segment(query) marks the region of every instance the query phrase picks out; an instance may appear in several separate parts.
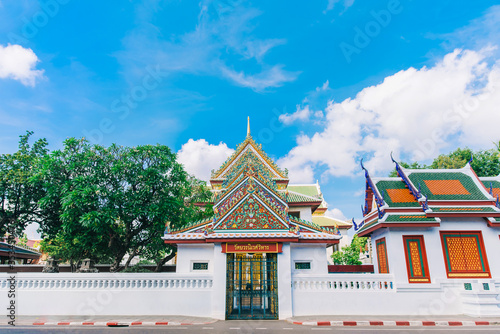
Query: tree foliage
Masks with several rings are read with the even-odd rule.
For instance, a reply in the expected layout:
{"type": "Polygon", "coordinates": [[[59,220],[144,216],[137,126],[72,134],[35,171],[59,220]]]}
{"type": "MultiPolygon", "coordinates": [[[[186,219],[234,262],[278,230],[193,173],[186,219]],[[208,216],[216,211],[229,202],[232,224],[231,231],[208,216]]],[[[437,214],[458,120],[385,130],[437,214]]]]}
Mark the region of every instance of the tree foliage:
{"type": "Polygon", "coordinates": [[[367,242],[367,238],[363,237],[359,237],[358,235],[354,235],[350,245],[342,247],[342,250],[333,253],[332,257],[334,264],[341,265],[359,265],[363,263],[359,259],[360,253],[365,247],[367,242]]]}
{"type": "Polygon", "coordinates": [[[19,147],[18,151],[12,154],[0,154],[0,235],[4,236],[6,232],[16,235],[21,235],[23,231],[28,224],[39,220],[38,201],[42,194],[42,190],[41,185],[30,181],[35,171],[34,167],[38,162],[42,158],[47,155],[47,141],[43,139],[36,140],[32,145],[28,144],[33,133],[28,131],[26,134],[20,136],[19,147]]]}
{"type": "MultiPolygon", "coordinates": [[[[473,155],[473,159],[471,166],[478,176],[482,177],[485,176],[496,176],[500,174],[500,167],[499,154],[498,150],[493,149],[489,150],[482,150],[474,152],[468,148],[463,149],[459,148],[448,154],[443,154],[434,159],[430,165],[421,164],[417,162],[414,162],[410,164],[403,162],[399,163],[403,168],[420,169],[456,169],[463,168],[473,155]]],[[[397,172],[395,169],[390,172],[389,176],[393,177],[397,176],[397,172]]]]}
{"type": "Polygon", "coordinates": [[[51,153],[41,162],[36,180],[44,185],[45,195],[39,202],[45,219],[41,225],[41,230],[44,236],[43,249],[51,254],[65,261],[76,262],[88,257],[98,262],[108,258],[112,259],[111,271],[118,271],[125,254],[129,255],[127,266],[134,257],[139,255],[163,264],[166,258],[175,254],[175,249],[164,245],[161,238],[166,223],[170,222],[172,226],[181,226],[194,219],[211,214],[210,210],[202,210],[194,205],[195,201],[208,199],[210,195],[207,188],[202,186],[201,182],[188,175],[176,160],[176,155],[165,145],[145,145],[131,148],[114,145],[107,147],[96,145],[92,146],[86,140],[70,138],[65,141],[63,149],[51,153]]]}

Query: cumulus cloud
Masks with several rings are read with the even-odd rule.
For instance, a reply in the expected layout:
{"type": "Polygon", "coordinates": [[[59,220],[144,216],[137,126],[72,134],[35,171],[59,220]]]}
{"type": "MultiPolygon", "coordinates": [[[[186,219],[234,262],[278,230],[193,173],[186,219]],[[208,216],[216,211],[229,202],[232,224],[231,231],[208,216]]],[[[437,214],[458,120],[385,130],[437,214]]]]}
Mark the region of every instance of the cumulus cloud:
{"type": "Polygon", "coordinates": [[[347,221],[347,219],[341,210],[337,208],[332,208],[334,209],[328,209],[325,213],[325,215],[339,220],[346,221],[347,221]]]}
{"type": "Polygon", "coordinates": [[[178,161],[183,164],[187,172],[203,180],[209,180],[211,170],[219,168],[222,164],[235,150],[228,148],[226,144],[221,142],[217,145],[210,144],[204,139],[194,140],[189,138],[188,142],[183,145],[177,154],[178,161]]]}
{"type": "Polygon", "coordinates": [[[35,68],[39,60],[35,53],[31,49],[23,47],[19,45],[13,45],[9,44],[5,46],[0,45],[0,78],[4,79],[9,78],[20,81],[23,85],[35,87],[36,80],[43,77],[43,70],[36,70],[35,68]]]}
{"type": "Polygon", "coordinates": [[[315,171],[322,170],[324,175],[343,176],[352,176],[359,172],[359,160],[363,157],[370,172],[384,175],[394,167],[389,157],[392,150],[397,158],[403,157],[408,160],[428,161],[439,154],[459,146],[468,146],[472,148],[488,148],[500,139],[500,135],[497,130],[500,123],[500,114],[497,109],[500,104],[500,61],[491,59],[491,47],[479,51],[463,50],[456,50],[446,55],[432,67],[410,68],[387,77],[378,85],[367,87],[357,94],[355,98],[349,98],[339,103],[330,101],[325,111],[324,128],[311,136],[301,135],[297,137],[297,146],[278,162],[289,169],[291,178],[307,177],[300,182],[312,182],[315,171]]]}
{"type": "Polygon", "coordinates": [[[312,113],[308,105],[303,108],[302,108],[298,105],[295,107],[297,108],[296,112],[295,112],[291,114],[286,113],[279,116],[279,120],[286,125],[289,125],[298,120],[303,121],[307,121],[311,115],[312,113]]]}

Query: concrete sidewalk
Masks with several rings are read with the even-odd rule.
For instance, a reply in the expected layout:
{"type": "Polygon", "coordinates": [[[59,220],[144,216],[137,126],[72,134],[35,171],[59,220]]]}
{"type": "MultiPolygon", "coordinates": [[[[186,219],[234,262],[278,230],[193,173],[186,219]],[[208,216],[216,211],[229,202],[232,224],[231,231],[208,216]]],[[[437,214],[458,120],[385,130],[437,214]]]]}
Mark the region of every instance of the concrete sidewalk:
{"type": "MultiPolygon", "coordinates": [[[[49,325],[72,326],[158,326],[175,326],[198,325],[203,325],[216,322],[217,320],[212,318],[183,316],[170,316],[167,315],[163,316],[18,316],[15,322],[15,326],[22,326],[31,325],[38,326],[49,325]]],[[[0,326],[5,326],[9,325],[7,320],[1,320],[0,326]]]]}
{"type": "Polygon", "coordinates": [[[341,316],[337,315],[325,316],[304,316],[294,317],[287,319],[288,322],[297,325],[320,326],[500,326],[500,318],[496,317],[492,318],[480,318],[464,316],[361,316],[341,316]]]}

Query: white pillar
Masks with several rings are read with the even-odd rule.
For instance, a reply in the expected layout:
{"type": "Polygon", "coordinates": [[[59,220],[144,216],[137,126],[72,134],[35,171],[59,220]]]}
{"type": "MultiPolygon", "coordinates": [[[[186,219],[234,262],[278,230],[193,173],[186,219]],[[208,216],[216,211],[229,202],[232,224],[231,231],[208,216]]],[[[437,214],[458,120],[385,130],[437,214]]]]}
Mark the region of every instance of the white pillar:
{"type": "Polygon", "coordinates": [[[222,252],[222,248],[220,243],[216,243],[214,246],[214,255],[213,259],[214,263],[213,270],[213,277],[212,300],[212,318],[223,320],[225,319],[226,286],[226,267],[227,265],[226,254],[222,252]]]}
{"type": "Polygon", "coordinates": [[[278,253],[277,259],[278,273],[278,299],[279,315],[279,319],[282,320],[292,317],[292,298],[291,265],[291,260],[290,243],[283,243],[282,249],[282,253],[278,253]]]}

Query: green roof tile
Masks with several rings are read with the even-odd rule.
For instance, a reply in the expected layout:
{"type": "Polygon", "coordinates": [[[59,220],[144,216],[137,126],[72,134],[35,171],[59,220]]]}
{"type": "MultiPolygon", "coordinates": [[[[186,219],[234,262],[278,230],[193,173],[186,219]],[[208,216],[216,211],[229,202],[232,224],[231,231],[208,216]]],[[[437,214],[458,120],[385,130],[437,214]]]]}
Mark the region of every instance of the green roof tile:
{"type": "Polygon", "coordinates": [[[318,191],[318,189],[316,185],[288,185],[287,189],[298,193],[300,193],[309,196],[316,197],[320,195],[318,191]]]}
{"type": "Polygon", "coordinates": [[[471,177],[461,172],[412,172],[409,176],[409,178],[417,189],[421,187],[421,193],[430,200],[488,200],[478,187],[471,177]],[[432,180],[458,180],[467,191],[470,194],[433,194],[427,186],[425,181],[430,181],[432,180]]]}
{"type": "MultiPolygon", "coordinates": [[[[419,207],[420,205],[416,200],[409,202],[393,202],[387,190],[394,189],[407,189],[403,181],[397,180],[392,181],[392,180],[382,181],[378,181],[375,186],[376,186],[379,192],[383,197],[385,202],[391,207],[419,207]]],[[[415,198],[410,193],[411,198],[415,198]]]]}
{"type": "Polygon", "coordinates": [[[495,210],[491,207],[431,207],[432,212],[498,212],[495,210]]]}
{"type": "Polygon", "coordinates": [[[309,196],[305,196],[301,194],[290,191],[288,192],[288,196],[285,196],[287,200],[288,203],[308,202],[319,201],[321,201],[321,199],[317,198],[312,198],[309,196]]]}
{"type": "Polygon", "coordinates": [[[436,218],[430,217],[426,217],[426,215],[420,215],[400,214],[389,214],[385,221],[388,222],[437,222],[436,218]]]}
{"type": "Polygon", "coordinates": [[[499,181],[491,180],[481,180],[481,181],[486,188],[487,189],[489,190],[490,186],[490,185],[494,188],[500,188],[500,183],[499,181]]]}

